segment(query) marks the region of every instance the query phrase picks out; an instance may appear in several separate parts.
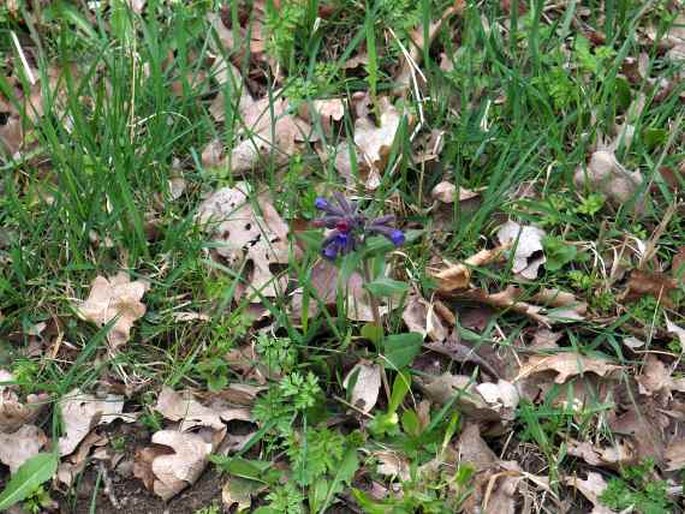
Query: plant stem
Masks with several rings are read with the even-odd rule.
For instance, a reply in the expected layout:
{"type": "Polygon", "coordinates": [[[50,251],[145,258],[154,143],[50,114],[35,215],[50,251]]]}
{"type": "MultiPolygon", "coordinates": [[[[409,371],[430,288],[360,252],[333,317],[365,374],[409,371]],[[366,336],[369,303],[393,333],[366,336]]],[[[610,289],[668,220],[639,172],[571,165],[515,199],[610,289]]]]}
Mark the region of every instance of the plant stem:
{"type": "MultiPolygon", "coordinates": [[[[376,298],[371,292],[367,290],[368,295],[373,317],[374,319],[374,323],[380,328],[382,328],[382,322],[380,313],[380,309],[376,298]]],[[[371,272],[369,260],[365,259],[362,266],[362,275],[365,283],[367,284],[371,282],[371,272]]]]}

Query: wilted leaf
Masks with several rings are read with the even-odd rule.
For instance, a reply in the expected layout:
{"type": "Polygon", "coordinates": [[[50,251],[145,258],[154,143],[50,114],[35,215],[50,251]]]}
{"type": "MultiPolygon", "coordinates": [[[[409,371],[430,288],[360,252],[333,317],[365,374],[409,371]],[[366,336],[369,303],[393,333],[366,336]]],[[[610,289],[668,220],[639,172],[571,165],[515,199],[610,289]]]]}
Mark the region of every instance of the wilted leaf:
{"type": "Polygon", "coordinates": [[[612,510],[602,505],[599,499],[602,494],[608,485],[601,474],[589,471],[586,480],[580,480],[577,476],[565,477],[564,482],[568,485],[575,488],[593,504],[594,508],[591,514],[612,514],[612,510]]]}
{"type": "Polygon", "coordinates": [[[287,278],[278,276],[279,266],[289,263],[288,227],[264,194],[256,199],[257,205],[253,205],[248,199],[248,186],[244,183],[238,183],[232,188],[223,188],[216,191],[200,205],[197,216],[199,221],[211,235],[217,245],[215,249],[216,256],[237,272],[244,265],[250,273],[246,280],[250,288],[249,298],[251,302],[261,302],[260,295],[271,298],[278,296],[284,289],[287,278]]]}
{"type": "Polygon", "coordinates": [[[105,398],[98,398],[92,395],[82,393],[79,389],[75,389],[60,399],[58,404],[62,419],[64,435],[58,440],[59,452],[61,456],[70,455],[95,425],[108,424],[117,419],[121,419],[126,422],[135,422],[135,417],[129,414],[123,414],[124,401],[123,397],[115,395],[109,395],[105,398]]]}
{"type": "Polygon", "coordinates": [[[540,266],[546,262],[543,252],[543,247],[542,240],[546,233],[541,229],[531,226],[522,226],[510,219],[498,229],[497,236],[500,243],[514,246],[514,253],[512,265],[512,272],[530,280],[537,278],[538,270],[540,266]]]}
{"type": "Polygon", "coordinates": [[[21,465],[30,458],[38,454],[45,445],[48,440],[43,430],[33,425],[24,425],[16,431],[11,433],[0,433],[0,462],[10,467],[10,471],[13,475],[21,465]]]}
{"type": "Polygon", "coordinates": [[[399,453],[391,451],[377,451],[372,453],[378,462],[376,471],[381,475],[400,478],[400,480],[405,481],[409,480],[410,476],[409,471],[409,463],[403,455],[399,453]]]}
{"type": "Polygon", "coordinates": [[[667,307],[672,306],[672,300],[669,295],[677,286],[675,280],[666,274],[647,272],[637,270],[633,270],[630,275],[628,282],[626,291],[622,295],[625,300],[634,301],[639,299],[646,295],[651,295],[667,307]]]}
{"type": "Polygon", "coordinates": [[[225,426],[218,413],[211,409],[202,405],[187,392],[183,394],[178,393],[167,387],[163,387],[159,395],[154,409],[168,419],[174,421],[180,421],[179,430],[183,432],[198,426],[210,427],[216,430],[223,430],[225,426]]]}
{"type": "Polygon", "coordinates": [[[433,306],[424,299],[417,295],[412,295],[408,298],[402,314],[402,318],[410,332],[415,332],[421,334],[424,338],[427,336],[433,341],[442,342],[448,337],[448,330],[442,320],[437,314],[433,306]]]}
{"type": "Polygon", "coordinates": [[[431,192],[431,196],[433,199],[446,204],[453,204],[455,201],[460,202],[477,198],[480,194],[477,192],[459,187],[458,191],[456,186],[450,182],[446,181],[442,181],[435,186],[431,192]]]}
{"type": "Polygon", "coordinates": [[[629,464],[635,461],[635,454],[632,448],[624,442],[619,440],[612,446],[596,446],[589,442],[585,441],[578,441],[570,438],[567,442],[567,451],[569,455],[582,459],[587,463],[593,466],[615,468],[629,464]]]}
{"type": "MultiPolygon", "coordinates": [[[[0,433],[11,433],[16,431],[23,426],[34,421],[49,400],[49,396],[45,394],[36,395],[34,394],[28,395],[25,402],[21,402],[14,386],[8,386],[4,385],[0,387],[0,433]]],[[[4,370],[0,370],[0,382],[14,382],[12,374],[4,370]]]]}
{"type": "Polygon", "coordinates": [[[208,463],[208,457],[213,448],[212,443],[208,441],[200,434],[189,432],[180,432],[173,430],[161,430],[152,435],[152,443],[169,447],[175,453],[158,455],[152,460],[151,469],[154,476],[153,491],[164,500],[168,500],[190,485],[194,484],[208,463]]]}
{"type": "Polygon", "coordinates": [[[496,261],[501,258],[504,247],[499,247],[489,250],[482,250],[470,257],[463,263],[451,264],[439,271],[433,272],[432,275],[438,282],[438,288],[441,293],[451,293],[469,288],[471,273],[470,268],[473,267],[483,266],[496,261]]]}
{"type": "Polygon", "coordinates": [[[610,148],[597,149],[593,154],[587,166],[582,166],[577,169],[574,176],[574,181],[577,187],[601,192],[616,205],[625,204],[635,197],[640,189],[643,179],[640,171],[628,172],[618,161],[610,148]]]}
{"type": "Polygon", "coordinates": [[[128,341],[131,329],[135,321],[143,316],[146,311],[145,305],[140,301],[150,285],[146,282],[141,280],[131,282],[127,273],[122,272],[109,279],[98,275],[93,282],[89,296],[86,301],[76,301],[75,305],[78,315],[84,319],[92,322],[101,327],[117,318],[107,336],[111,346],[112,350],[116,350],[128,341]]]}
{"type": "Polygon", "coordinates": [[[520,380],[532,374],[548,371],[552,371],[556,372],[555,382],[559,384],[563,384],[571,377],[591,372],[600,376],[604,376],[616,370],[621,369],[621,366],[613,364],[607,359],[599,357],[587,357],[574,352],[563,352],[551,355],[533,355],[522,366],[518,376],[515,381],[520,380]]]}
{"type": "Polygon", "coordinates": [[[350,403],[359,409],[366,414],[371,411],[377,402],[381,384],[381,369],[379,365],[362,360],[356,364],[348,374],[344,380],[343,385],[350,395],[350,403]]]}

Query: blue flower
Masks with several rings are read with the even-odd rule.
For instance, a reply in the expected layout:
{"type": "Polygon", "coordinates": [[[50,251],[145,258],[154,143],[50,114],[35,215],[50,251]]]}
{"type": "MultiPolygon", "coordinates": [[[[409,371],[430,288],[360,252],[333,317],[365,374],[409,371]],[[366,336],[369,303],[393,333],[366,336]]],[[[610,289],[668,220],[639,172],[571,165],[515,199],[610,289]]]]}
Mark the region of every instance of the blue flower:
{"type": "Polygon", "coordinates": [[[322,256],[333,261],[339,255],[344,255],[357,249],[368,235],[381,235],[387,238],[396,246],[402,245],[406,239],[404,233],[392,225],[395,220],[394,216],[383,216],[369,220],[359,211],[357,203],[349,201],[340,193],[334,193],[332,202],[322,197],[316,197],[315,206],[325,214],[314,222],[315,226],[324,227],[330,230],[322,245],[322,256]]]}

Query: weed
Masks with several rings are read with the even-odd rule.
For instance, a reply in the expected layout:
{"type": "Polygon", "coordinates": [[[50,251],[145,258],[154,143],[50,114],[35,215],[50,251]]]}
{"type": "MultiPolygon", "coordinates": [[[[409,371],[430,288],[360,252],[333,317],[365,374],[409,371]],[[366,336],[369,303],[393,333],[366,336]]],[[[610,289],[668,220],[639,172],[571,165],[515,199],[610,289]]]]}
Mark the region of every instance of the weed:
{"type": "Polygon", "coordinates": [[[611,478],[606,489],[600,496],[601,502],[609,508],[619,511],[623,511],[631,508],[642,514],[654,514],[672,511],[675,507],[668,495],[668,486],[665,480],[655,479],[654,461],[650,458],[637,465],[624,467],[620,472],[620,476],[611,478]]]}

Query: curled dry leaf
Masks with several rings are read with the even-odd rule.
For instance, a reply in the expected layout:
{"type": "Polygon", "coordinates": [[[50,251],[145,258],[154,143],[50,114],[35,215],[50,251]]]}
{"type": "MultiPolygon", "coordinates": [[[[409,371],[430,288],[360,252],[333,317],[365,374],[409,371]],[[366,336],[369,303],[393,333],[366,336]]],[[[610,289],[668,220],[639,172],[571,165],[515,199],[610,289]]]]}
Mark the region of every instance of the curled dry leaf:
{"type": "Polygon", "coordinates": [[[64,435],[58,439],[59,452],[62,457],[71,454],[92,429],[98,425],[108,424],[117,419],[121,419],[125,422],[135,422],[135,416],[123,413],[124,401],[123,396],[109,395],[104,398],[98,398],[92,395],[82,393],[79,389],[74,389],[62,398],[58,403],[62,419],[64,435]]]}
{"type": "Polygon", "coordinates": [[[358,149],[360,156],[358,160],[361,169],[368,173],[365,183],[367,189],[373,191],[380,185],[381,173],[384,168],[402,119],[402,115],[391,103],[387,97],[379,97],[377,103],[377,109],[380,114],[379,125],[375,123],[366,107],[361,110],[359,118],[355,121],[354,132],[354,142],[358,149]]]}
{"type": "Polygon", "coordinates": [[[577,187],[601,192],[616,205],[625,204],[635,197],[639,191],[643,181],[643,177],[639,171],[629,172],[618,162],[612,149],[608,148],[597,149],[593,153],[587,166],[581,166],[575,171],[574,180],[577,187]]]}
{"type": "Polygon", "coordinates": [[[548,371],[552,371],[556,372],[555,383],[562,384],[566,382],[569,378],[591,372],[603,377],[610,373],[622,368],[622,366],[613,364],[607,359],[600,357],[587,357],[575,352],[564,352],[551,355],[534,355],[528,358],[522,367],[515,381],[518,381],[530,375],[548,371]]]}
{"type": "Polygon", "coordinates": [[[48,440],[43,430],[33,425],[24,425],[17,430],[11,433],[0,433],[0,462],[8,466],[12,474],[27,460],[40,452],[48,440]]]}
{"type": "Polygon", "coordinates": [[[319,120],[323,129],[326,134],[330,134],[332,130],[333,122],[338,122],[342,120],[345,114],[345,101],[340,98],[331,98],[329,99],[318,99],[307,103],[303,103],[300,108],[300,113],[303,119],[313,124],[319,120]]]}
{"type": "Polygon", "coordinates": [[[214,250],[216,256],[234,270],[240,270],[244,265],[250,275],[246,280],[249,285],[249,297],[251,302],[260,302],[260,295],[272,298],[278,296],[285,287],[287,278],[278,276],[278,268],[289,262],[288,227],[264,194],[256,198],[257,205],[253,205],[248,198],[248,186],[242,182],[237,184],[232,188],[223,188],[216,191],[200,205],[197,216],[198,220],[212,236],[218,247],[214,250]]]}
{"type": "Polygon", "coordinates": [[[480,194],[478,192],[462,188],[457,189],[455,185],[448,181],[443,181],[439,183],[432,189],[431,194],[432,199],[447,204],[452,204],[456,202],[461,202],[477,198],[480,194]]]}
{"type": "Polygon", "coordinates": [[[541,229],[531,226],[522,226],[510,219],[498,229],[497,236],[502,245],[514,245],[514,253],[512,267],[513,272],[527,279],[532,280],[537,277],[539,267],[547,261],[543,253],[542,239],[546,233],[541,229]]]}
{"type": "Polygon", "coordinates": [[[167,419],[180,422],[179,430],[183,432],[198,426],[210,427],[216,430],[223,430],[225,426],[220,417],[215,411],[200,404],[189,392],[179,393],[174,391],[168,387],[164,387],[160,393],[154,409],[161,414],[167,419]]]}
{"type": "Polygon", "coordinates": [[[664,452],[665,463],[667,471],[677,471],[685,468],[685,438],[681,438],[670,442],[667,446],[664,452]]]}
{"type": "Polygon", "coordinates": [[[290,113],[288,102],[282,98],[275,99],[265,98],[251,104],[242,112],[243,120],[243,127],[237,134],[239,140],[232,145],[232,152],[225,154],[223,145],[217,140],[210,142],[202,152],[202,164],[208,168],[221,168],[233,174],[241,174],[251,170],[265,157],[272,156],[278,164],[285,164],[296,149],[299,142],[316,140],[308,123],[290,113]]]}
{"type": "Polygon", "coordinates": [[[410,472],[409,463],[405,456],[396,452],[382,450],[384,451],[379,451],[373,452],[373,456],[377,459],[378,463],[376,470],[378,474],[386,476],[397,477],[402,481],[406,481],[410,479],[410,472]]]}
{"type": "Polygon", "coordinates": [[[440,342],[445,340],[448,335],[448,330],[443,321],[438,315],[433,305],[418,295],[414,294],[408,298],[402,314],[402,318],[410,332],[416,332],[428,337],[433,341],[440,342]]]}
{"type": "MultiPolygon", "coordinates": [[[[27,396],[25,402],[21,401],[19,396],[16,391],[16,387],[7,385],[0,386],[0,433],[10,433],[15,432],[23,426],[31,423],[35,420],[49,400],[48,394],[41,394],[37,395],[33,394],[27,396]]],[[[0,370],[0,382],[14,382],[12,374],[5,370],[0,370]]]]}
{"type": "Polygon", "coordinates": [[[575,476],[564,477],[564,481],[567,485],[576,489],[592,503],[594,507],[592,514],[612,514],[612,510],[602,505],[599,499],[602,494],[606,489],[608,484],[601,474],[590,471],[586,479],[582,480],[575,476]]]}
{"type": "Polygon", "coordinates": [[[122,272],[109,279],[102,276],[97,276],[92,284],[88,299],[84,301],[75,301],[75,308],[80,317],[101,327],[117,318],[107,336],[112,350],[116,350],[128,341],[131,329],[135,321],[142,317],[146,311],[146,307],[141,301],[142,297],[149,288],[148,282],[141,280],[131,282],[127,273],[122,272]]]}
{"type": "Polygon", "coordinates": [[[677,288],[677,284],[675,280],[669,276],[663,273],[656,273],[637,270],[633,270],[630,275],[626,289],[622,296],[622,298],[628,301],[634,301],[638,300],[646,295],[650,295],[657,299],[666,307],[671,307],[673,303],[670,297],[670,293],[677,288]]]}
{"type": "Polygon", "coordinates": [[[379,365],[364,360],[360,360],[353,368],[344,379],[343,385],[350,395],[350,403],[365,413],[369,413],[373,408],[377,402],[381,384],[381,369],[379,365]]]}
{"type": "Polygon", "coordinates": [[[638,383],[640,394],[648,396],[663,393],[669,394],[673,391],[685,392],[685,379],[681,378],[674,378],[672,375],[672,370],[654,354],[647,354],[644,363],[641,373],[635,377],[638,383]]]}
{"type": "Polygon", "coordinates": [[[666,329],[669,334],[674,336],[678,338],[679,342],[680,342],[681,348],[685,348],[685,329],[676,324],[672,322],[666,317],[665,321],[666,323],[666,329]]]}
{"type": "Polygon", "coordinates": [[[156,455],[151,462],[151,470],[154,476],[152,491],[166,501],[170,499],[188,486],[194,484],[208,463],[208,458],[213,448],[211,438],[203,437],[204,434],[189,432],[179,432],[175,430],[161,430],[152,435],[152,444],[165,446],[172,449],[173,453],[168,453],[156,455]]]}
{"type": "Polygon", "coordinates": [[[439,271],[431,273],[438,283],[438,290],[442,293],[448,294],[457,291],[468,289],[471,275],[470,267],[484,266],[497,261],[501,258],[506,245],[489,250],[482,250],[465,260],[464,263],[451,264],[439,271]]]}
{"type": "Polygon", "coordinates": [[[57,474],[57,479],[63,484],[69,487],[73,484],[74,480],[82,473],[88,463],[91,450],[94,446],[101,448],[106,445],[109,441],[108,437],[99,434],[95,432],[90,432],[79,444],[76,450],[70,455],[64,458],[59,464],[57,474]]]}
{"type": "MultiPolygon", "coordinates": [[[[344,306],[344,312],[349,320],[369,322],[374,321],[374,315],[368,299],[368,294],[363,287],[364,281],[359,273],[353,272],[345,283],[338,268],[328,261],[321,259],[313,266],[306,290],[301,288],[293,293],[292,304],[292,312],[296,320],[302,320],[304,297],[308,298],[307,315],[311,318],[319,312],[321,307],[328,308],[335,308],[338,304],[338,295],[341,296],[344,306]]],[[[381,314],[387,313],[387,307],[381,306],[381,314]]]]}
{"type": "Polygon", "coordinates": [[[567,451],[569,455],[582,459],[587,463],[593,466],[615,468],[629,464],[635,461],[635,453],[632,447],[626,442],[621,440],[617,440],[615,445],[611,446],[596,446],[589,442],[585,441],[580,441],[573,439],[569,439],[567,443],[567,451]]]}

